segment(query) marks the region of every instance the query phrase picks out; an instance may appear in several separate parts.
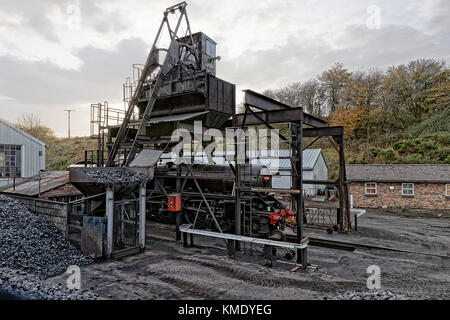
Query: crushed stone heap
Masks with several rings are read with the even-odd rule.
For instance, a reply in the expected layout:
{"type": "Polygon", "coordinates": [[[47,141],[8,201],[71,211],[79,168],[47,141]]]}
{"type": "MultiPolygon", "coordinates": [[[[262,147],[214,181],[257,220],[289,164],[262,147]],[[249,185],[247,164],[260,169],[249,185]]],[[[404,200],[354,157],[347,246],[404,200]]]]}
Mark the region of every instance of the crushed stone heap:
{"type": "Polygon", "coordinates": [[[26,206],[18,201],[0,194],[0,268],[8,268],[14,270],[20,270],[38,277],[44,279],[63,273],[67,270],[68,266],[74,265],[81,266],[91,263],[93,259],[82,254],[69,242],[51,222],[47,221],[44,217],[31,213],[26,206]]]}
{"type": "Polygon", "coordinates": [[[86,174],[97,181],[97,183],[134,183],[149,181],[152,177],[147,174],[143,173],[139,173],[126,170],[90,170],[85,172],[86,174]]]}

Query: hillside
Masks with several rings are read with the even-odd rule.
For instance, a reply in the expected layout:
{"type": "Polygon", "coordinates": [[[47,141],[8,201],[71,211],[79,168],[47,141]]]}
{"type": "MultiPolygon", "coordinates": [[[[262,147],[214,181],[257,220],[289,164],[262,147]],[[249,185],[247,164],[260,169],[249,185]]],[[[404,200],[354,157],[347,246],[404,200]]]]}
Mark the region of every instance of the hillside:
{"type": "MultiPolygon", "coordinates": [[[[352,135],[346,135],[344,144],[346,163],[366,163],[370,164],[387,163],[443,163],[450,164],[450,109],[446,109],[423,119],[423,120],[400,130],[379,131],[373,130],[365,137],[359,137],[352,135]]],[[[47,170],[66,170],[68,165],[84,160],[84,150],[93,150],[97,148],[97,142],[87,137],[77,137],[72,139],[62,138],[56,138],[47,140],[49,147],[47,151],[47,170]]],[[[338,178],[338,154],[327,139],[321,139],[312,146],[312,148],[322,148],[326,160],[329,167],[330,178],[338,178]]],[[[287,129],[283,126],[278,126],[282,134],[288,135],[287,129]]],[[[310,143],[311,139],[306,139],[305,145],[310,143]]]]}
{"type": "MultiPolygon", "coordinates": [[[[402,130],[389,131],[385,132],[373,130],[367,137],[358,137],[346,135],[344,144],[346,163],[377,164],[389,163],[400,164],[450,164],[450,108],[431,116],[402,130]]],[[[329,167],[330,178],[338,178],[338,154],[327,139],[321,139],[311,147],[316,148],[322,148],[326,160],[329,167]]]]}
{"type": "MultiPolygon", "coordinates": [[[[306,112],[327,120],[333,126],[343,126],[345,133],[345,150],[347,163],[419,163],[450,163],[450,70],[443,61],[432,59],[419,59],[403,64],[390,67],[385,70],[370,69],[351,71],[345,68],[342,63],[337,63],[316,77],[306,82],[297,82],[276,90],[268,89],[263,93],[290,106],[302,106],[306,112]]],[[[328,141],[322,139],[313,146],[322,148],[329,166],[332,178],[337,177],[337,154],[328,141]]]]}
{"type": "Polygon", "coordinates": [[[46,153],[46,166],[47,170],[66,170],[69,165],[82,161],[84,161],[84,151],[97,149],[97,141],[89,138],[90,137],[76,137],[71,139],[63,138],[55,138],[47,140],[46,142],[49,146],[46,153]]]}

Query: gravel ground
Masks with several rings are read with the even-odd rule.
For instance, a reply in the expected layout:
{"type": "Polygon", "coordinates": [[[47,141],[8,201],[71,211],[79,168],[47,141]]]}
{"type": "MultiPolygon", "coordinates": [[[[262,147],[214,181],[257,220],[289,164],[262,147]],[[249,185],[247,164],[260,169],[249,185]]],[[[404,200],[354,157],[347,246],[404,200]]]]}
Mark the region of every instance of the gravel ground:
{"type": "Polygon", "coordinates": [[[326,300],[404,300],[406,297],[399,296],[388,290],[378,289],[380,290],[376,290],[360,291],[361,292],[353,291],[349,291],[343,294],[338,295],[333,297],[327,297],[326,300]]]}
{"type": "Polygon", "coordinates": [[[150,180],[151,178],[150,176],[144,173],[138,173],[126,170],[90,170],[85,173],[92,178],[96,179],[98,183],[134,183],[146,181],[150,180]]]}
{"type": "MultiPolygon", "coordinates": [[[[147,221],[147,247],[144,253],[117,261],[109,261],[81,268],[82,287],[90,290],[105,299],[231,299],[306,300],[375,299],[450,299],[450,261],[448,253],[448,244],[450,240],[450,220],[443,218],[414,218],[368,212],[359,222],[359,231],[348,235],[338,234],[328,235],[325,230],[305,229],[306,235],[312,237],[333,238],[345,241],[385,246],[427,253],[419,254],[380,250],[357,250],[353,252],[310,246],[308,250],[308,260],[312,266],[307,269],[289,273],[294,261],[285,260],[283,250],[277,250],[273,268],[263,267],[262,247],[254,246],[252,251],[247,243],[244,251],[237,253],[237,260],[228,259],[223,242],[209,238],[195,237],[196,248],[184,248],[180,242],[174,242],[174,227],[147,221]],[[380,266],[381,273],[381,291],[367,291],[367,268],[372,265],[380,266]]],[[[64,283],[64,276],[51,279],[55,283],[64,283]]]]}
{"type": "Polygon", "coordinates": [[[90,300],[95,299],[98,297],[86,291],[71,289],[69,289],[61,284],[56,285],[48,282],[36,276],[20,270],[12,270],[8,268],[0,268],[0,288],[4,293],[12,295],[17,298],[28,299],[62,300],[90,300]]]}
{"type": "Polygon", "coordinates": [[[42,217],[31,213],[24,204],[0,194],[0,289],[12,290],[21,293],[29,294],[34,297],[61,299],[62,298],[81,297],[79,292],[72,293],[55,289],[45,285],[45,279],[65,272],[70,265],[84,266],[93,262],[92,258],[84,256],[69,242],[65,238],[53,224],[42,217]]]}
{"type": "MultiPolygon", "coordinates": [[[[62,274],[44,281],[41,287],[34,285],[41,283],[41,278],[32,277],[23,270],[6,279],[2,276],[0,281],[8,283],[5,287],[37,298],[54,299],[223,299],[239,300],[244,299],[354,300],[445,299],[450,298],[450,264],[448,249],[450,238],[450,220],[445,218],[415,218],[391,215],[380,215],[375,212],[370,212],[360,219],[359,231],[348,235],[339,234],[327,235],[324,230],[309,229],[305,230],[307,236],[337,239],[411,250],[425,253],[421,254],[378,250],[357,250],[353,252],[315,247],[308,247],[308,261],[312,264],[308,269],[290,272],[294,262],[285,260],[283,250],[278,250],[273,269],[263,266],[262,248],[255,245],[251,251],[249,246],[237,254],[237,260],[232,260],[227,257],[223,242],[209,238],[196,237],[196,247],[184,249],[180,242],[173,242],[174,227],[149,221],[147,227],[147,248],[144,253],[118,260],[92,264],[81,267],[81,287],[83,291],[72,292],[65,290],[67,275],[62,274]],[[381,268],[381,290],[366,290],[367,267],[375,264],[381,268]]],[[[1,268],[2,274],[10,274],[1,268]]]]}

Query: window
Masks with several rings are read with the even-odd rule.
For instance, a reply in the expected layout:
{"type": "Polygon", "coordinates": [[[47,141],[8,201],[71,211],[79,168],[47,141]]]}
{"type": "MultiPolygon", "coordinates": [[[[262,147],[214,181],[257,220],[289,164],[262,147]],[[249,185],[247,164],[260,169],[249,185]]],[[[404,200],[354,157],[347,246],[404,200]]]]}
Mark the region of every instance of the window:
{"type": "Polygon", "coordinates": [[[405,196],[414,196],[414,184],[410,183],[403,183],[402,186],[402,195],[405,196]]]}
{"type": "Polygon", "coordinates": [[[365,186],[365,194],[368,195],[377,195],[377,184],[375,183],[366,183],[365,186]]]}
{"type": "Polygon", "coordinates": [[[209,57],[214,58],[215,58],[216,54],[216,45],[212,42],[210,40],[206,39],[206,53],[209,57]]]}
{"type": "Polygon", "coordinates": [[[446,184],[446,197],[450,197],[450,184],[446,184]]]}
{"type": "Polygon", "coordinates": [[[0,177],[20,177],[21,175],[21,145],[10,145],[0,144],[0,177]]]}

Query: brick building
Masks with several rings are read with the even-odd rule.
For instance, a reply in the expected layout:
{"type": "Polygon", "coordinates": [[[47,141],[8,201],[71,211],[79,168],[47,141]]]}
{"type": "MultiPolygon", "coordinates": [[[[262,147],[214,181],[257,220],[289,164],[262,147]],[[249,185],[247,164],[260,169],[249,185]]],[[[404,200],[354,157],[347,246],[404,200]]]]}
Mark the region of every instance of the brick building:
{"type": "Polygon", "coordinates": [[[350,183],[350,194],[353,200],[353,206],[356,208],[406,208],[429,209],[450,210],[450,165],[416,164],[400,164],[370,165],[356,164],[354,165],[346,165],[347,179],[350,183]]]}

